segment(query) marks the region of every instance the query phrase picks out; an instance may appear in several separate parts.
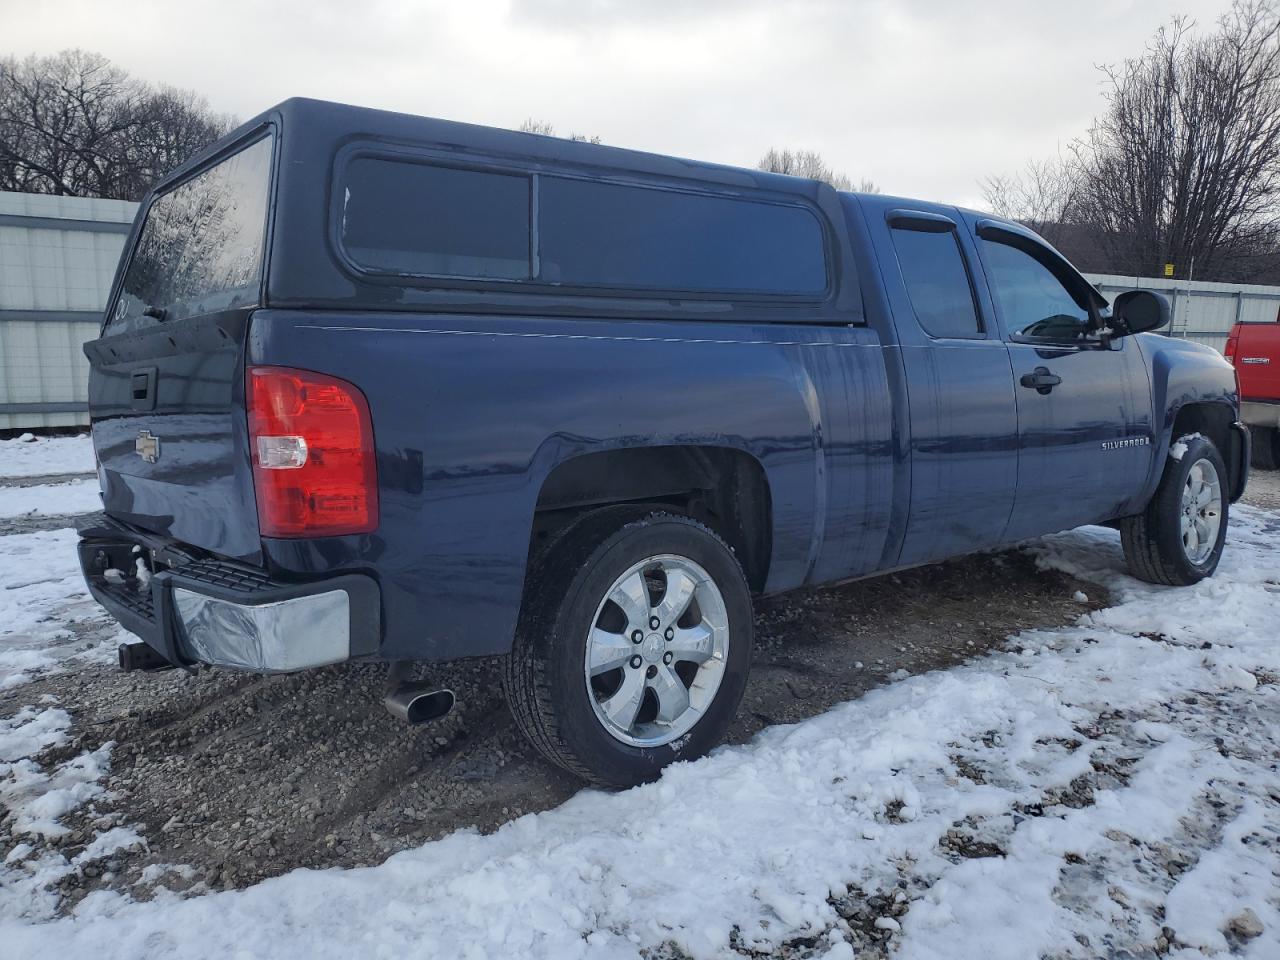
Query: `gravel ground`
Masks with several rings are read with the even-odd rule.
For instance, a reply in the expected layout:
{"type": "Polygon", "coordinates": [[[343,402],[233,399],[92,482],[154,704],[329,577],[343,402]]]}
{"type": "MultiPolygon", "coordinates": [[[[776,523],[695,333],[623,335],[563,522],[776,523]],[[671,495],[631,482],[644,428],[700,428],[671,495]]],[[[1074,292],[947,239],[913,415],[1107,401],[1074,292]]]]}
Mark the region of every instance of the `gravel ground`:
{"type": "Polygon", "coordinates": [[[1280,509],[1280,471],[1266,471],[1253,469],[1250,474],[1250,480],[1243,500],[1254,505],[1269,509],[1280,509]]]}
{"type": "MultiPolygon", "coordinates": [[[[377,864],[393,853],[468,826],[487,832],[522,814],[557,806],[582,786],[540,758],[517,732],[501,698],[494,661],[476,660],[433,668],[431,677],[458,693],[458,707],[442,721],[412,729],[389,716],[379,703],[385,667],[351,664],[278,678],[221,672],[126,674],[104,664],[46,678],[0,693],[0,717],[53,698],[76,718],[69,741],[37,758],[46,767],[112,742],[109,798],[65,819],[72,832],[46,841],[74,855],[97,833],[115,824],[135,826],[146,844],[93,863],[64,881],[64,910],[95,888],[129,889],[134,897],[147,898],[152,883],[195,890],[243,887],[296,868],[377,864]]],[[[744,742],[765,726],[803,720],[901,675],[946,667],[983,653],[1017,630],[1061,625],[1107,601],[1096,588],[1059,573],[1039,571],[1029,554],[1017,550],[968,558],[851,584],[758,601],[757,644],[751,679],[731,740],[744,742]]],[[[1262,506],[1280,506],[1280,474],[1256,474],[1246,499],[1262,506]]],[[[116,629],[105,621],[78,628],[89,642],[116,629]]],[[[0,827],[0,859],[17,842],[0,827]]]]}

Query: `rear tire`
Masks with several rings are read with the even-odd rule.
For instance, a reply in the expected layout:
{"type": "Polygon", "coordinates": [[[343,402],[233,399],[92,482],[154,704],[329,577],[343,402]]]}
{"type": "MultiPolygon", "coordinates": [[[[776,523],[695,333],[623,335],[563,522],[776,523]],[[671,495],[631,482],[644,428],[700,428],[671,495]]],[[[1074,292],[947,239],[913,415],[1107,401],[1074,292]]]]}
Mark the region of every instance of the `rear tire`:
{"type": "Polygon", "coordinates": [[[695,520],[674,514],[653,513],[639,517],[624,510],[608,509],[589,514],[550,546],[530,571],[517,636],[505,664],[503,682],[507,700],[519,727],[546,758],[583,779],[621,788],[656,778],[668,763],[700,757],[720,741],[732,723],[745,688],[751,659],[752,614],[748,584],[735,555],[719,536],[695,520]]]}
{"type": "Polygon", "coordinates": [[[1213,574],[1219,562],[1225,541],[1229,510],[1228,476],[1222,457],[1212,442],[1203,437],[1182,437],[1176,442],[1185,448],[1180,460],[1169,457],[1155,494],[1143,513],[1120,520],[1122,545],[1130,571],[1135,577],[1152,583],[1173,586],[1191,585],[1213,574]]]}
{"type": "Polygon", "coordinates": [[[1250,426],[1252,454],[1251,463],[1254,468],[1265,470],[1275,470],[1280,468],[1280,429],[1250,426]]]}

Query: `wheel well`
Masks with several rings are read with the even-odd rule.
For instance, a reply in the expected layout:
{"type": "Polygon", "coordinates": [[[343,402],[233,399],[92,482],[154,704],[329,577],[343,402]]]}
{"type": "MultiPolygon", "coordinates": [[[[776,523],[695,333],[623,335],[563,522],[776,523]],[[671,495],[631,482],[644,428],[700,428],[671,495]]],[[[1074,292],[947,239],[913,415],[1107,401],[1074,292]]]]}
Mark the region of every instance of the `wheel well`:
{"type": "Polygon", "coordinates": [[[1176,441],[1179,437],[1192,433],[1199,433],[1211,440],[1225,458],[1229,451],[1230,426],[1234,418],[1230,409],[1223,404],[1209,403],[1186,404],[1178,411],[1173,426],[1171,441],[1176,441]]]}
{"type": "Polygon", "coordinates": [[[1179,437],[1197,432],[1209,439],[1218,450],[1224,461],[1230,476],[1230,488],[1235,490],[1238,473],[1241,467],[1235,446],[1238,442],[1234,437],[1231,427],[1235,417],[1232,409],[1224,403],[1193,403],[1182,406],[1175,417],[1170,442],[1176,442],[1179,437]]]}
{"type": "Polygon", "coordinates": [[[580,455],[557,465],[544,481],[537,502],[530,545],[531,559],[555,534],[587,512],[601,507],[631,504],[641,507],[660,507],[695,518],[717,532],[736,553],[753,592],[762,592],[768,572],[771,544],[771,509],[768,483],[760,463],[747,453],[729,448],[683,445],[620,449],[580,455]]]}

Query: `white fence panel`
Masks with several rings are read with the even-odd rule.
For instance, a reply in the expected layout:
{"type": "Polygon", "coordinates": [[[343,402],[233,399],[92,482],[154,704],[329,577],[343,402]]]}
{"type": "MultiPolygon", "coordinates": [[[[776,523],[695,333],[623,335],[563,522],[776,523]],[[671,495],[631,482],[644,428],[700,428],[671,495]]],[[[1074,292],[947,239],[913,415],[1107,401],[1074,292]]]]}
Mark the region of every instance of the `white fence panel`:
{"type": "Polygon", "coordinates": [[[87,425],[87,362],[82,351],[83,343],[95,337],[118,259],[138,205],[120,201],[0,192],[0,430],[87,425]]]}
{"type": "Polygon", "coordinates": [[[1236,321],[1280,322],[1280,286],[1251,285],[1109,275],[1086,275],[1103,294],[1112,300],[1116,294],[1133,289],[1150,289],[1163,293],[1170,301],[1173,315],[1169,328],[1165,331],[1168,335],[1190,339],[1223,350],[1231,327],[1236,321]]]}

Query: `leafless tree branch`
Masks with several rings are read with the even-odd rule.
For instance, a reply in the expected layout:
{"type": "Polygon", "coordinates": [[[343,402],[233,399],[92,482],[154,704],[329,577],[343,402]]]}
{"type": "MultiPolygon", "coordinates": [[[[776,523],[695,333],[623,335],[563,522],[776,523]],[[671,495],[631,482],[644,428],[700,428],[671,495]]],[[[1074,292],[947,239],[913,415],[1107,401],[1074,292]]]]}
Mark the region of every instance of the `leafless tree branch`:
{"type": "Polygon", "coordinates": [[[192,92],[168,88],[156,89],[135,79],[100,55],[71,49],[51,57],[0,58],[0,190],[5,190],[137,200],[157,179],[230,129],[232,119],[212,113],[205,101],[192,92]]]}
{"type": "Polygon", "coordinates": [[[1120,273],[1153,274],[1165,263],[1173,263],[1179,275],[1213,276],[1240,279],[1241,265],[1276,253],[1280,234],[1280,21],[1274,0],[1236,0],[1211,34],[1197,34],[1189,20],[1180,18],[1158,31],[1142,55],[1103,70],[1107,85],[1107,109],[1072,150],[1078,181],[1072,212],[1093,231],[1120,273]]]}
{"type": "Polygon", "coordinates": [[[770,148],[757,164],[757,168],[763,171],[810,178],[828,183],[837,190],[880,193],[880,188],[870,179],[864,178],[855,186],[850,177],[829,167],[819,153],[809,150],[797,150],[770,148]]]}

